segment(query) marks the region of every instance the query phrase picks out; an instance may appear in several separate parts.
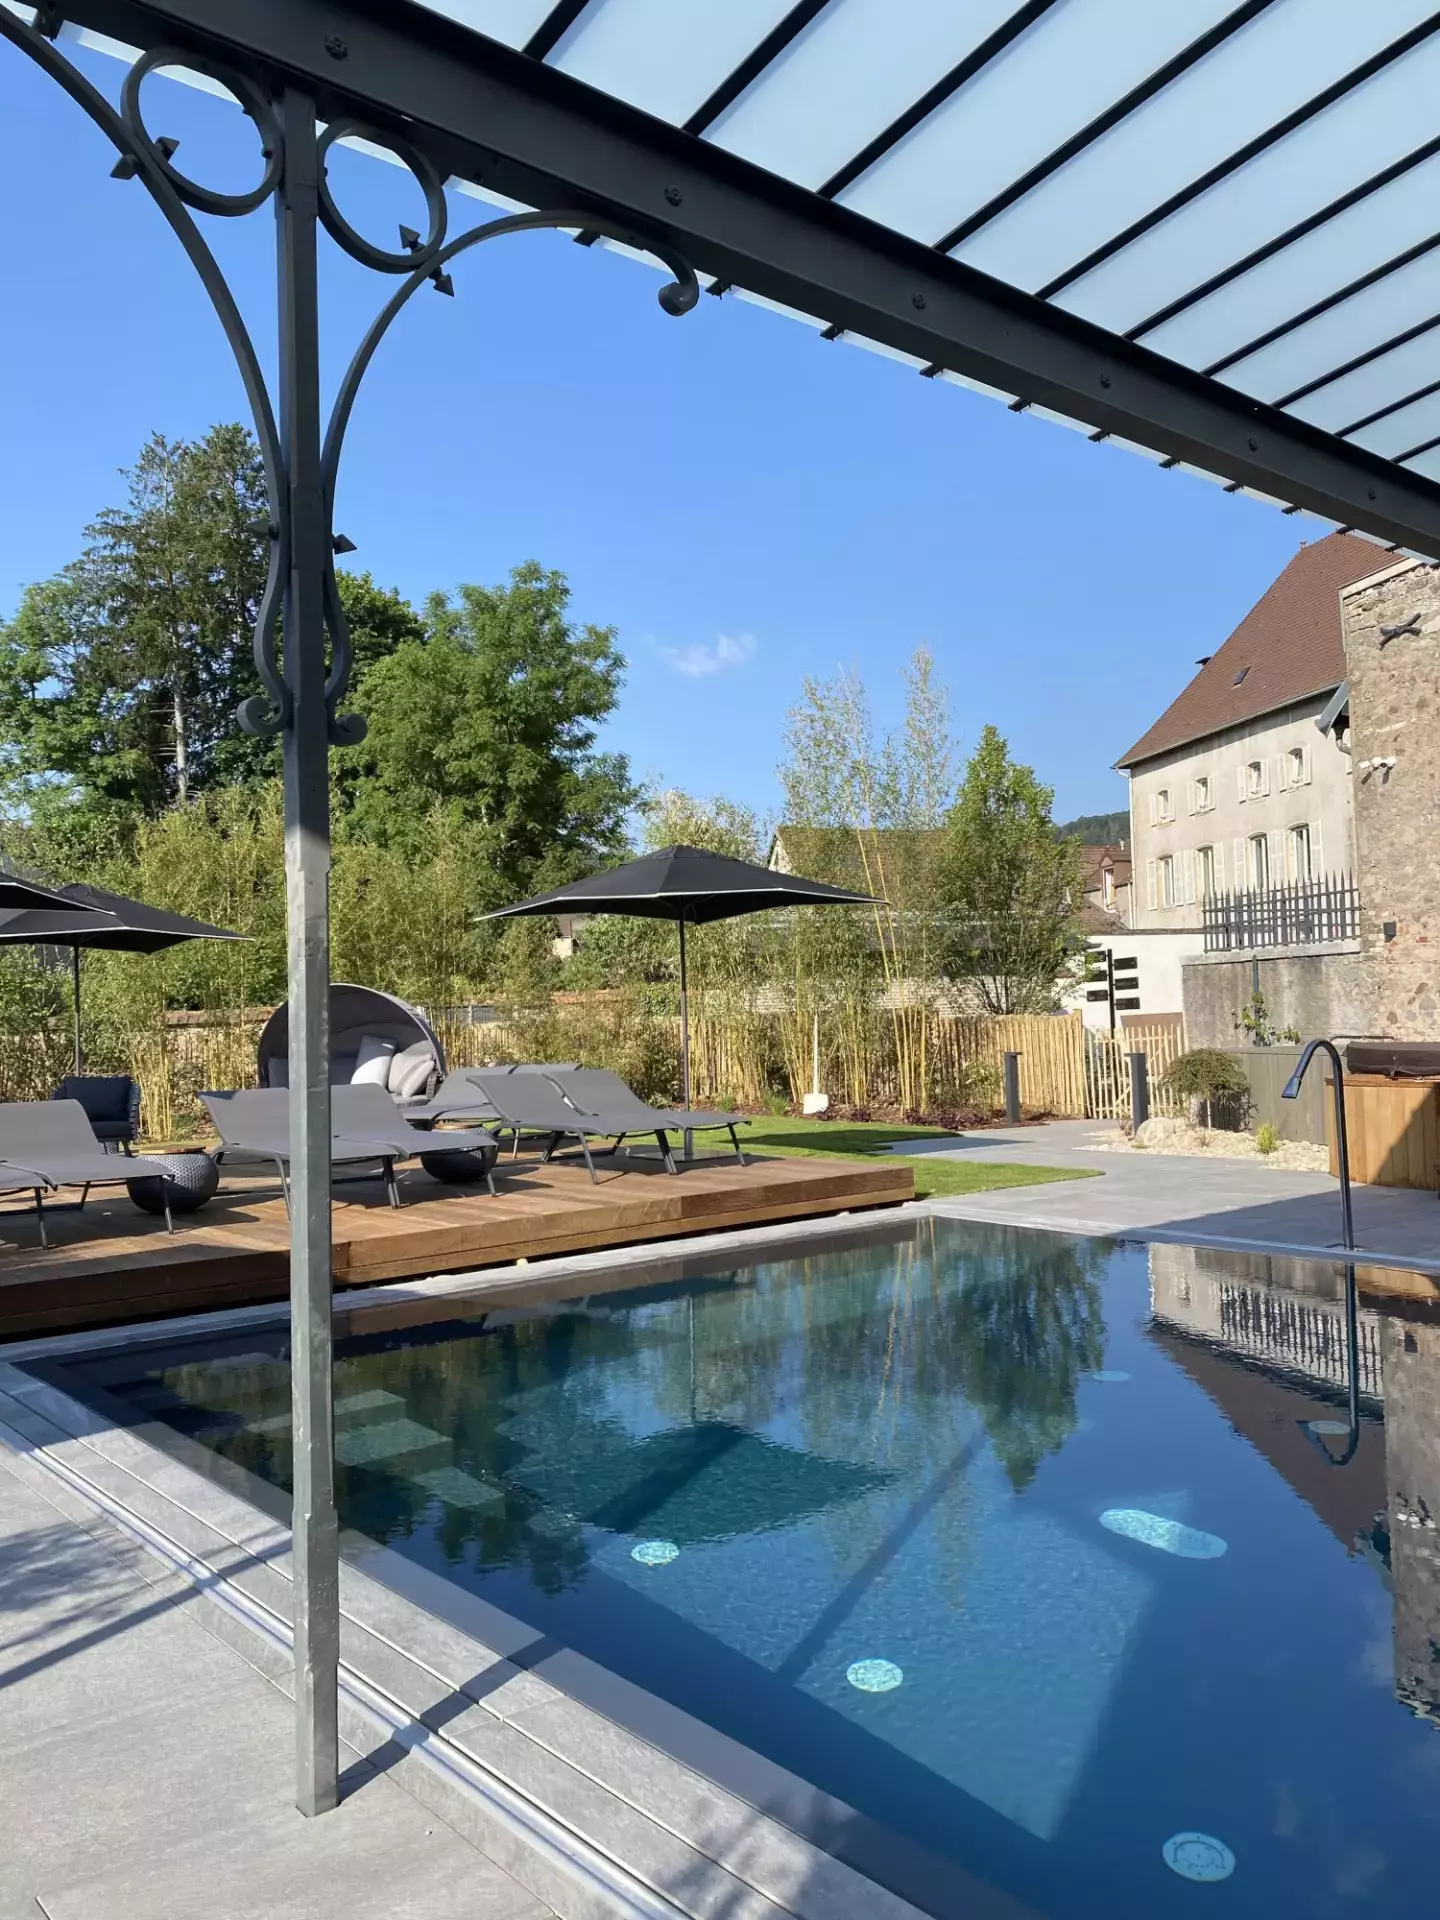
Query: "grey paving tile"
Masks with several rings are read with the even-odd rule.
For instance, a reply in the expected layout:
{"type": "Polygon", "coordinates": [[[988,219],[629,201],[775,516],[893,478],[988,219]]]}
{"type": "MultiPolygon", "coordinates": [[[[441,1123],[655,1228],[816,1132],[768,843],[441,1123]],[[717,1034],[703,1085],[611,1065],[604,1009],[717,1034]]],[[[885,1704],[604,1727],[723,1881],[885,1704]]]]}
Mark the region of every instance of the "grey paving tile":
{"type": "Polygon", "coordinates": [[[39,1892],[48,1920],[242,1920],[418,1920],[548,1920],[544,1906],[454,1832],[385,1779],[371,1781],[333,1813],[309,1822],[291,1808],[278,1809],[218,1835],[208,1835],[118,1870],[48,1882],[39,1892]]]}
{"type": "Polygon", "coordinates": [[[0,1754],[0,1796],[8,1842],[0,1857],[0,1896],[15,1898],[41,1891],[47,1885],[141,1864],[182,1842],[278,1811],[286,1801],[293,1752],[287,1703],[230,1654],[231,1679],[197,1697],[189,1688],[180,1702],[152,1696],[164,1673],[152,1669],[150,1702],[81,1719],[68,1716],[0,1754]]]}

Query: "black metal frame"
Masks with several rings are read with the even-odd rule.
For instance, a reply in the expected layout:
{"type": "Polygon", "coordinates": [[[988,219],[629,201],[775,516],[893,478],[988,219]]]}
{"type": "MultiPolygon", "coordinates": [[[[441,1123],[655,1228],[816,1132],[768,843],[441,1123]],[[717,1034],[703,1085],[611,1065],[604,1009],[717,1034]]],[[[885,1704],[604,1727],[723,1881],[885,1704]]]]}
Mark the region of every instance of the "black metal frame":
{"type": "Polygon", "coordinates": [[[1349,875],[1333,875],[1280,883],[1269,887],[1227,890],[1208,895],[1201,906],[1205,953],[1215,953],[1287,948],[1354,939],[1360,931],[1360,898],[1358,886],[1349,875]]]}
{"type": "MultiPolygon", "coordinates": [[[[675,275],[658,296],[666,312],[682,315],[698,303],[697,277],[664,232],[559,205],[496,219],[450,239],[443,182],[454,166],[445,142],[388,114],[374,121],[354,97],[319,88],[283,56],[286,29],[300,28],[321,61],[343,60],[347,42],[333,30],[333,8],[228,0],[211,9],[151,5],[63,9],[63,13],[144,49],[123,82],[119,112],[53,44],[63,19],[60,5],[42,4],[35,28],[0,9],[0,34],[56,82],[108,137],[118,154],[112,177],[142,183],[186,251],[217,314],[245,386],[265,472],[269,569],[252,641],[261,693],[245,701],[236,719],[253,736],[281,736],[284,766],[290,1022],[290,1164],[280,1172],[291,1222],[292,1397],[295,1471],[292,1522],[298,1805],[306,1815],[330,1810],[338,1799],[338,1528],[334,1501],[329,1044],[329,748],[362,740],[363,722],[338,712],[350,678],[350,643],[334,575],[334,555],[350,546],[333,532],[333,503],[345,432],[364,373],[394,320],[422,285],[453,293],[447,267],[460,254],[489,239],[534,228],[581,229],[650,249],[675,275]],[[141,103],[145,78],[159,66],[191,68],[226,86],[256,127],[263,167],[257,185],[242,194],[219,193],[190,178],[174,164],[175,143],[147,128],[141,103]],[[428,210],[426,234],[402,227],[398,250],[379,247],[353,229],[331,195],[324,171],[328,148],[353,133],[389,149],[417,180],[428,210]],[[273,202],[277,226],[278,386],[273,400],[240,310],[194,216],[242,217],[273,202]],[[318,239],[321,228],[359,263],[402,280],[355,350],[326,425],[321,418],[319,361],[318,239]],[[264,59],[219,28],[222,23],[260,32],[264,59]],[[277,646],[283,606],[283,659],[277,646]]],[[[399,1205],[392,1162],[379,1155],[391,1204],[399,1205]]]]}
{"type": "Polygon", "coordinates": [[[442,172],[482,182],[531,207],[584,209],[586,230],[663,240],[723,286],[737,285],[915,357],[928,370],[949,370],[1167,456],[1398,545],[1440,558],[1440,486],[979,272],[588,87],[531,56],[494,43],[406,0],[63,0],[67,16],[142,48],[169,39],[311,93],[326,119],[354,117],[422,147],[442,172]]]}

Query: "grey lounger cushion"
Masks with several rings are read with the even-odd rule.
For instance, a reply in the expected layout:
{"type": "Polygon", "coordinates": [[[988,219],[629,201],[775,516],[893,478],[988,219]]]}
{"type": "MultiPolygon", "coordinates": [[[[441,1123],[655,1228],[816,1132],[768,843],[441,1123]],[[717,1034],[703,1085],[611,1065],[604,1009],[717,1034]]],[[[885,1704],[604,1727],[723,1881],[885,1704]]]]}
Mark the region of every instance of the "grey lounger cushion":
{"type": "Polygon", "coordinates": [[[96,1139],[84,1108],[75,1100],[55,1099],[47,1101],[0,1104],[0,1177],[12,1191],[20,1187],[117,1184],[148,1175],[164,1178],[167,1168],[156,1160],[107,1154],[96,1139]],[[16,1179],[17,1172],[33,1177],[16,1179]]]}
{"type": "Polygon", "coordinates": [[[611,1069],[549,1069],[549,1075],[578,1109],[609,1120],[635,1123],[623,1126],[625,1131],[649,1131],[660,1126],[674,1131],[732,1127],[744,1123],[744,1117],[711,1111],[657,1108],[646,1103],[611,1069]]]}

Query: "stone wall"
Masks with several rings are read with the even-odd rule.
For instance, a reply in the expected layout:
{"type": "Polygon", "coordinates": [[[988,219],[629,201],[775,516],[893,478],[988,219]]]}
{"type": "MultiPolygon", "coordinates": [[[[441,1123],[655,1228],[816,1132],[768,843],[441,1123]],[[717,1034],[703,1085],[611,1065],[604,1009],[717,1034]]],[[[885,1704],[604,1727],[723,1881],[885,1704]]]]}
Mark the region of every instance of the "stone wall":
{"type": "Polygon", "coordinates": [[[1343,1040],[1379,1034],[1370,969],[1358,941],[1284,953],[1202,956],[1184,965],[1184,1002],[1188,1043],[1193,1047],[1235,1048],[1245,1042],[1239,1016],[1258,984],[1272,1024],[1279,1030],[1294,1026],[1304,1039],[1321,1036],[1343,1040]]]}
{"type": "Polygon", "coordinates": [[[1361,896],[1361,941],[1377,1033],[1406,1040],[1440,1040],[1440,573],[1409,561],[1341,594],[1342,619],[1349,677],[1357,875],[1361,896]]]}

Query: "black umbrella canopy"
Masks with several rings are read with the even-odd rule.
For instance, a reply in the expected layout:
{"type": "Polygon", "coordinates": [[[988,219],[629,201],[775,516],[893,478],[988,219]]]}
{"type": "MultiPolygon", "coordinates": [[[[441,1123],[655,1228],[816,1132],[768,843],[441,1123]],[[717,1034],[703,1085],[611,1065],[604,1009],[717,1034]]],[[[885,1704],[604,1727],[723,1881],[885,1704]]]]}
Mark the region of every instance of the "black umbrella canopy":
{"type": "MultiPolygon", "coordinates": [[[[679,933],[682,1086],[685,1107],[691,1107],[691,1083],[685,926],[703,924],[787,906],[883,905],[871,896],[679,843],[553,891],[482,916],[487,919],[544,914],[614,914],[677,921],[679,933]]],[[[690,1154],[690,1136],[686,1134],[685,1153],[690,1154]]]]}
{"type": "MultiPolygon", "coordinates": [[[[48,944],[153,954],[192,939],[238,940],[244,936],[83,883],[75,883],[56,890],[34,889],[44,900],[0,913],[0,942],[14,944],[48,944]]],[[[0,906],[6,904],[0,891],[0,906]]]]}
{"type": "Polygon", "coordinates": [[[7,900],[4,888],[12,883],[10,876],[0,875],[0,910],[0,934],[0,944],[62,946],[71,948],[74,1015],[74,1058],[76,1075],[83,1070],[80,1009],[80,950],[86,948],[153,954],[192,939],[233,941],[244,936],[83,883],[73,883],[58,889],[28,888],[36,897],[34,904],[7,900]]]}
{"type": "Polygon", "coordinates": [[[15,912],[35,909],[75,911],[75,903],[68,901],[64,892],[27,879],[7,871],[0,870],[0,917],[7,917],[15,912]]]}
{"type": "Polygon", "coordinates": [[[690,846],[674,845],[550,892],[482,916],[489,919],[521,915],[611,913],[702,924],[776,908],[797,905],[878,905],[874,897],[690,846]]]}

